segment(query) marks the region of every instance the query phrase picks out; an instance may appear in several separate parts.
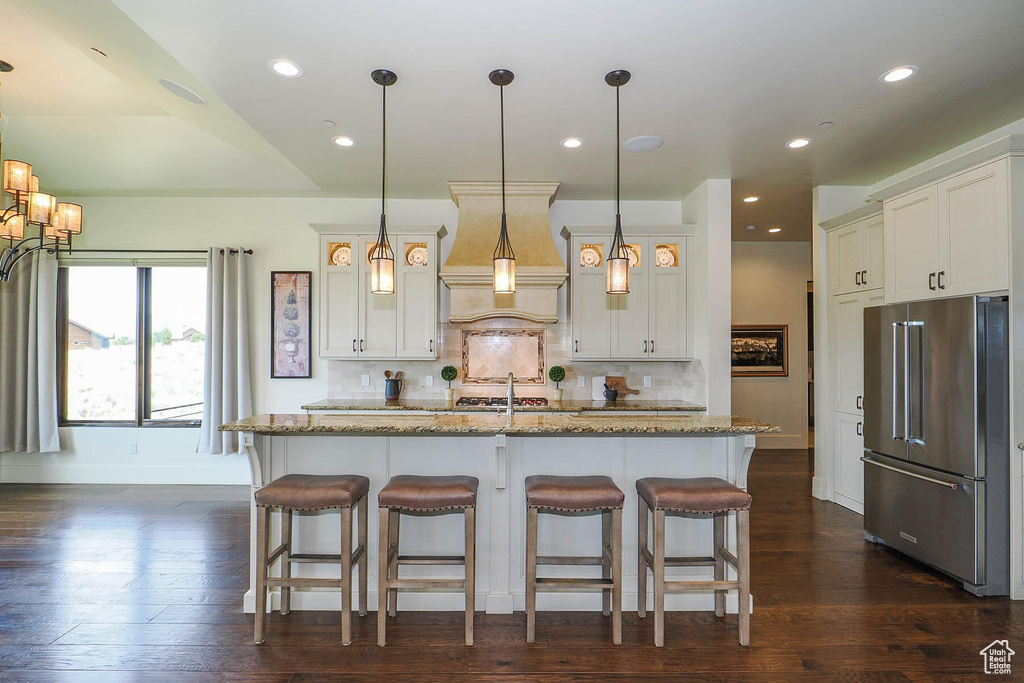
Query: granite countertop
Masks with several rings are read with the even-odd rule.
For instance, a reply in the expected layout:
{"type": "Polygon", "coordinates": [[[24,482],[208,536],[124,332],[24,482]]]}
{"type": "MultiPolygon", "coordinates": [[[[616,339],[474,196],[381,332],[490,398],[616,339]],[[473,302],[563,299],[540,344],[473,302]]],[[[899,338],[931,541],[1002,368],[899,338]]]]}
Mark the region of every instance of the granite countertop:
{"type": "MultiPolygon", "coordinates": [[[[436,412],[496,412],[505,410],[504,406],[476,406],[456,405],[441,399],[401,399],[390,401],[370,399],[327,399],[301,406],[301,410],[316,411],[341,411],[402,410],[436,412]]],[[[549,400],[549,404],[545,406],[515,406],[515,412],[550,413],[596,411],[705,411],[706,407],[682,401],[660,401],[624,400],[613,402],[585,400],[565,400],[557,403],[549,400]]]]}
{"type": "Polygon", "coordinates": [[[504,414],[480,415],[476,414],[462,415],[443,414],[433,415],[351,415],[264,414],[223,425],[219,431],[249,431],[264,434],[345,433],[358,434],[507,434],[511,435],[552,434],[592,434],[737,435],[781,432],[779,427],[737,416],[680,415],[676,416],[623,416],[577,415],[557,413],[516,414],[510,419],[504,414]]]}

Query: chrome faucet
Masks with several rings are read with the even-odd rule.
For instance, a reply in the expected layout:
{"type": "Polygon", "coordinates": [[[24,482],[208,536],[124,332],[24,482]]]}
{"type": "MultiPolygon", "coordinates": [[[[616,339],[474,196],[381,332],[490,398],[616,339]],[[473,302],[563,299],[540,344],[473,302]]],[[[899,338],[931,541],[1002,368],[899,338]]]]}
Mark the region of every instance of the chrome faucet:
{"type": "Polygon", "coordinates": [[[512,417],[514,410],[514,401],[515,397],[514,392],[514,377],[512,372],[508,372],[508,380],[506,396],[507,405],[506,409],[506,413],[509,418],[512,417]]]}

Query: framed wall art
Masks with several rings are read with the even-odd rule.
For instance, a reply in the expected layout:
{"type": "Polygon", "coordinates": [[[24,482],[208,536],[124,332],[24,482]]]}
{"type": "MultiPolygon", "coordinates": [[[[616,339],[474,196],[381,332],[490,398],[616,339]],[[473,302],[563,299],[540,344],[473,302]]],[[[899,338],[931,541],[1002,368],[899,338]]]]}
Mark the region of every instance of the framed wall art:
{"type": "Polygon", "coordinates": [[[272,283],[271,300],[272,339],[271,378],[311,378],[311,271],[272,271],[271,276],[272,283]]]}
{"type": "Polygon", "coordinates": [[[732,377],[743,377],[788,376],[788,325],[732,325],[731,353],[732,377]]]}

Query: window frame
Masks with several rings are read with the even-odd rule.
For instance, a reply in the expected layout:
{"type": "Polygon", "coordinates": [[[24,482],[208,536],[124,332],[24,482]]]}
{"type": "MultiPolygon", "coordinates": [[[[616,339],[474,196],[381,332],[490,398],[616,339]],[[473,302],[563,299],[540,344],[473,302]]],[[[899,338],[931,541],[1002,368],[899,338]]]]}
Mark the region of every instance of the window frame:
{"type": "Polygon", "coordinates": [[[135,419],[131,420],[68,420],[68,377],[69,267],[88,268],[87,264],[64,263],[58,265],[56,333],[57,343],[58,427],[74,427],[201,428],[202,418],[185,420],[151,418],[146,415],[151,415],[152,359],[152,267],[196,267],[201,264],[183,262],[170,266],[166,263],[152,264],[132,260],[111,262],[105,265],[135,268],[137,292],[136,307],[136,345],[135,419]]]}

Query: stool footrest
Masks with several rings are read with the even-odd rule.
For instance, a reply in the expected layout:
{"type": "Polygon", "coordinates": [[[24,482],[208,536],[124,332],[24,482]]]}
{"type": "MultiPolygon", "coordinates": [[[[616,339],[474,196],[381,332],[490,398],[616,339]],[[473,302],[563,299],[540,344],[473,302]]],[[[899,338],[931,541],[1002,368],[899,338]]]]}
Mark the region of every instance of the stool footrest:
{"type": "Polygon", "coordinates": [[[537,556],[537,565],[594,565],[601,566],[603,557],[575,556],[537,556]]]}
{"type": "MultiPolygon", "coordinates": [[[[716,560],[712,557],[692,557],[677,556],[673,557],[665,557],[665,567],[688,567],[715,566],[716,560]]],[[[641,552],[645,561],[650,567],[654,568],[654,557],[648,548],[642,548],[641,552]]]]}
{"type": "Polygon", "coordinates": [[[405,555],[398,556],[398,564],[403,565],[465,565],[465,556],[415,555],[417,556],[405,555]]]}
{"type": "Polygon", "coordinates": [[[265,584],[269,587],[311,588],[317,587],[335,588],[344,587],[340,579],[289,578],[285,579],[268,577],[265,584]]]}
{"type": "Polygon", "coordinates": [[[608,590],[612,589],[614,585],[613,579],[593,578],[541,577],[537,577],[536,582],[538,588],[542,586],[565,586],[583,588],[600,588],[608,590]]]}
{"type": "Polygon", "coordinates": [[[435,588],[460,589],[465,588],[465,579],[389,579],[387,582],[387,589],[412,589],[435,588]]]}
{"type": "Polygon", "coordinates": [[[732,590],[740,588],[740,581],[694,580],[696,581],[665,581],[665,592],[699,591],[722,590],[732,590]]]}
{"type": "Polygon", "coordinates": [[[739,560],[735,555],[725,548],[719,548],[717,552],[724,559],[734,567],[738,569],[739,565],[739,560]]]}
{"type": "MultiPolygon", "coordinates": [[[[293,554],[289,556],[288,561],[296,563],[341,563],[341,554],[325,554],[301,553],[299,554],[293,554]]],[[[353,551],[351,562],[356,563],[365,551],[365,547],[361,545],[353,551]]]]}

